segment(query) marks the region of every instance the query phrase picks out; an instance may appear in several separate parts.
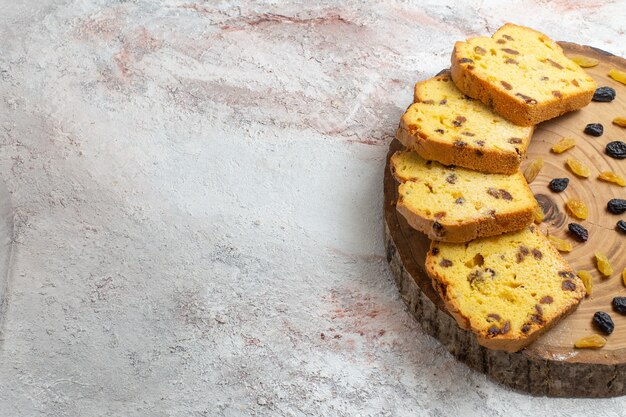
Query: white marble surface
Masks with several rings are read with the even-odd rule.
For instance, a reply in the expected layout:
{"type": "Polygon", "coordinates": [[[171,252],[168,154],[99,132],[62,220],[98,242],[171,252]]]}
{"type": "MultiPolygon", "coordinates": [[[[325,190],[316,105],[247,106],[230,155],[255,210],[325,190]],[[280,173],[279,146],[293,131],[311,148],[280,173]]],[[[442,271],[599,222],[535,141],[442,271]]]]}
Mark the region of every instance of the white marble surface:
{"type": "Polygon", "coordinates": [[[411,98],[412,84],[447,66],[453,41],[492,32],[506,20],[529,25],[557,39],[592,45],[625,56],[624,1],[406,2],[247,2],[171,0],[156,1],[0,0],[0,173],[11,195],[15,225],[0,339],[0,416],[71,416],[408,415],[519,416],[624,415],[626,398],[593,400],[532,397],[498,385],[454,360],[436,341],[425,335],[407,312],[394,287],[384,256],[382,233],[382,173],[385,153],[398,119],[411,98]]]}

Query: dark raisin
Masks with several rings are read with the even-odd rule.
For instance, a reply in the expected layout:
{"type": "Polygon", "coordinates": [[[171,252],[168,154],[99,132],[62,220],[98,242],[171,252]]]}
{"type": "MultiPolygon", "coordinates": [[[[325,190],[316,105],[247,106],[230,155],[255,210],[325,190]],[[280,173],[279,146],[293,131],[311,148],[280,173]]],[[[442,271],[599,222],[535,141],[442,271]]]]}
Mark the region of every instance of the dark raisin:
{"type": "Polygon", "coordinates": [[[516,64],[517,66],[518,62],[518,61],[514,59],[510,58],[507,58],[505,61],[505,63],[510,64],[516,64]]]}
{"type": "Polygon", "coordinates": [[[512,144],[520,144],[522,143],[522,139],[520,138],[512,137],[508,139],[508,142],[512,144]]]}
{"type": "Polygon", "coordinates": [[[598,102],[610,102],[614,100],[616,96],[616,92],[613,88],[606,86],[600,87],[595,90],[592,100],[598,102]]]}
{"type": "Polygon", "coordinates": [[[565,291],[574,291],[576,290],[576,286],[575,283],[568,279],[567,279],[563,281],[562,282],[562,289],[565,291]]]}
{"type": "Polygon", "coordinates": [[[493,325],[488,329],[488,334],[494,336],[498,334],[499,334],[500,331],[497,326],[493,325]]]}
{"type": "Polygon", "coordinates": [[[603,125],[599,123],[590,123],[592,124],[587,124],[583,132],[589,135],[597,137],[602,136],[603,132],[603,125]]]}
{"type": "Polygon", "coordinates": [[[563,66],[556,62],[550,59],[547,59],[548,62],[554,67],[558,69],[563,69],[563,66]]]}
{"type": "Polygon", "coordinates": [[[506,53],[513,55],[518,55],[519,53],[518,51],[508,48],[502,48],[501,50],[506,53]]]}
{"type": "Polygon", "coordinates": [[[621,314],[626,315],[626,297],[614,297],[612,301],[612,305],[615,311],[619,312],[621,314]]]}
{"type": "Polygon", "coordinates": [[[542,252],[535,248],[533,250],[532,248],[532,253],[533,257],[539,260],[542,259],[542,252]]]}
{"type": "Polygon", "coordinates": [[[501,84],[505,89],[510,90],[512,89],[512,85],[509,83],[505,81],[500,81],[501,84]]]}
{"type": "Polygon", "coordinates": [[[447,259],[442,259],[439,264],[440,266],[445,268],[449,267],[453,265],[453,262],[451,260],[447,259]]]}
{"type": "Polygon", "coordinates": [[[543,310],[541,306],[537,304],[536,306],[535,304],[535,309],[538,315],[539,314],[540,316],[543,315],[543,310]]]}
{"type": "Polygon", "coordinates": [[[443,225],[437,221],[434,221],[432,228],[435,233],[436,234],[440,236],[444,234],[445,230],[443,225]]]}
{"type": "Polygon", "coordinates": [[[488,194],[493,197],[497,199],[501,198],[499,193],[498,190],[492,187],[489,187],[487,191],[488,194]]]}
{"type": "Polygon", "coordinates": [[[492,278],[494,278],[496,274],[496,273],[493,269],[489,268],[485,268],[485,272],[491,275],[492,278]]]}
{"type": "Polygon", "coordinates": [[[552,180],[551,180],[548,186],[553,192],[560,192],[564,191],[567,187],[569,183],[569,179],[567,178],[556,178],[552,180]]]}
{"type": "Polygon", "coordinates": [[[614,329],[614,324],[609,314],[605,312],[599,311],[594,314],[593,318],[593,322],[599,330],[608,335],[612,333],[614,329]]]}
{"type": "Polygon", "coordinates": [[[447,182],[451,184],[455,184],[457,178],[456,174],[452,173],[446,177],[446,182],[447,182]]]}
{"type": "Polygon", "coordinates": [[[543,304],[551,304],[553,302],[553,298],[550,296],[545,296],[541,298],[540,303],[543,304]]]}
{"type": "Polygon", "coordinates": [[[521,328],[522,333],[526,334],[527,333],[530,331],[531,326],[528,324],[524,324],[521,328]]]}
{"type": "Polygon", "coordinates": [[[531,321],[540,325],[543,325],[544,323],[544,321],[541,316],[537,314],[533,314],[530,318],[531,321]]]}
{"type": "Polygon", "coordinates": [[[467,143],[463,141],[459,140],[455,140],[454,145],[454,146],[463,148],[464,147],[468,144],[467,143]]]}
{"type": "Polygon", "coordinates": [[[435,132],[442,134],[443,134],[445,133],[443,129],[436,129],[435,132]]]}
{"type": "Polygon", "coordinates": [[[465,201],[464,198],[458,198],[455,200],[455,204],[457,204],[462,205],[464,202],[465,201]]]}
{"type": "Polygon", "coordinates": [[[542,76],[541,79],[541,81],[545,81],[549,80],[549,77],[545,76],[542,76]]]}
{"type": "Polygon", "coordinates": [[[511,41],[512,41],[515,39],[509,35],[505,34],[504,36],[503,34],[503,37],[511,41]]]}
{"type": "Polygon", "coordinates": [[[612,141],[607,144],[605,150],[606,154],[611,157],[617,159],[622,159],[626,158],[626,143],[619,141],[612,141]]]}
{"type": "Polygon", "coordinates": [[[466,58],[461,58],[459,61],[459,63],[473,63],[474,61],[472,59],[466,58]]]}
{"type": "Polygon", "coordinates": [[[447,99],[443,99],[438,103],[441,105],[445,105],[447,103],[447,99]]]}
{"type": "Polygon", "coordinates": [[[556,98],[560,98],[562,97],[562,93],[561,92],[557,90],[553,90],[552,92],[553,96],[558,97],[556,98]]]}
{"type": "Polygon", "coordinates": [[[484,147],[485,143],[483,140],[478,140],[477,142],[476,140],[476,145],[481,146],[479,147],[484,147]]]}
{"type": "Polygon", "coordinates": [[[516,93],[516,95],[524,100],[526,104],[537,104],[537,100],[524,94],[520,93],[516,93]]]}
{"type": "Polygon", "coordinates": [[[622,199],[611,199],[607,204],[607,208],[610,213],[615,214],[621,214],[625,212],[626,212],[626,200],[622,199]]]}
{"type": "Polygon", "coordinates": [[[620,220],[616,223],[616,227],[619,232],[626,234],[626,223],[624,220],[620,220]]]}
{"type": "Polygon", "coordinates": [[[479,46],[476,46],[474,49],[475,53],[479,54],[480,55],[484,55],[486,54],[486,50],[483,48],[479,46]]]}
{"type": "Polygon", "coordinates": [[[586,242],[588,239],[588,230],[579,224],[575,223],[569,223],[568,225],[568,229],[569,231],[576,239],[577,240],[581,242],[586,242]]]}
{"type": "Polygon", "coordinates": [[[510,322],[508,321],[507,320],[500,331],[501,335],[502,333],[503,335],[508,333],[510,329],[510,322]]]}
{"type": "Polygon", "coordinates": [[[574,278],[574,273],[569,271],[559,271],[558,274],[560,277],[567,278],[574,278]]]}
{"type": "Polygon", "coordinates": [[[488,319],[492,319],[496,321],[500,321],[501,319],[501,318],[498,314],[492,313],[491,313],[487,315],[488,319]]]}
{"type": "Polygon", "coordinates": [[[431,254],[435,256],[439,254],[439,248],[436,247],[432,248],[431,253],[431,254]]]}
{"type": "Polygon", "coordinates": [[[500,196],[505,200],[512,201],[513,199],[512,195],[506,190],[502,189],[500,189],[499,192],[500,192],[500,196]]]}

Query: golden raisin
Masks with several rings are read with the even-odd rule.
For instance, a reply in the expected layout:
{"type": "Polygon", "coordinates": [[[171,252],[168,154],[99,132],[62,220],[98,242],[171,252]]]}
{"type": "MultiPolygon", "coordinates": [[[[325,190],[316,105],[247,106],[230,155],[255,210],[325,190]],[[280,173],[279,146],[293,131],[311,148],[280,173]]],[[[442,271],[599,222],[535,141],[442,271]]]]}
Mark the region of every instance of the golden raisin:
{"type": "Polygon", "coordinates": [[[593,58],[588,57],[584,56],[576,55],[577,56],[573,56],[569,57],[570,59],[581,67],[584,68],[594,67],[598,65],[599,61],[593,58]]]}
{"type": "Polygon", "coordinates": [[[528,183],[531,183],[536,177],[542,168],[544,163],[543,158],[540,157],[532,161],[526,168],[523,173],[525,178],[528,183]]]}
{"type": "Polygon", "coordinates": [[[576,273],[581,280],[582,281],[586,291],[586,296],[591,296],[592,294],[592,289],[593,285],[591,273],[585,270],[581,270],[576,273]]]}
{"type": "Polygon", "coordinates": [[[622,275],[622,279],[625,286],[626,286],[626,267],[623,271],[622,275]]]}
{"type": "Polygon", "coordinates": [[[606,343],[606,339],[602,336],[595,334],[591,334],[593,335],[586,336],[580,339],[575,342],[575,348],[599,348],[603,347],[606,343]]]}
{"type": "Polygon", "coordinates": [[[609,71],[608,75],[615,80],[623,84],[626,84],[626,72],[618,70],[613,68],[609,71]]]}
{"type": "Polygon", "coordinates": [[[552,146],[551,151],[558,154],[562,153],[567,150],[570,149],[576,145],[575,139],[571,138],[563,137],[559,142],[552,146]]]}
{"type": "Polygon", "coordinates": [[[608,258],[603,254],[599,252],[596,252],[595,255],[597,269],[598,269],[600,273],[606,277],[608,277],[613,273],[613,269],[611,264],[608,258]]]}
{"type": "Polygon", "coordinates": [[[612,120],[612,123],[621,127],[626,127],[626,117],[617,117],[612,120]]]}
{"type": "Polygon", "coordinates": [[[533,212],[534,222],[538,224],[544,221],[545,217],[545,214],[540,204],[537,204],[533,212]]]}
{"type": "Polygon", "coordinates": [[[580,200],[576,199],[570,199],[566,204],[566,208],[570,215],[581,220],[585,220],[588,216],[588,209],[584,202],[580,200]]]}
{"type": "Polygon", "coordinates": [[[571,252],[572,250],[572,243],[566,240],[563,240],[553,236],[548,236],[548,238],[553,246],[560,252],[571,252]]]}
{"type": "Polygon", "coordinates": [[[598,179],[604,181],[617,184],[618,185],[623,187],[626,186],[626,180],[613,172],[609,171],[603,171],[605,172],[601,172],[598,176],[598,179]]]}
{"type": "Polygon", "coordinates": [[[576,159],[572,158],[568,158],[566,162],[567,165],[572,172],[578,176],[585,178],[589,177],[590,173],[590,168],[585,165],[581,162],[576,159]]]}

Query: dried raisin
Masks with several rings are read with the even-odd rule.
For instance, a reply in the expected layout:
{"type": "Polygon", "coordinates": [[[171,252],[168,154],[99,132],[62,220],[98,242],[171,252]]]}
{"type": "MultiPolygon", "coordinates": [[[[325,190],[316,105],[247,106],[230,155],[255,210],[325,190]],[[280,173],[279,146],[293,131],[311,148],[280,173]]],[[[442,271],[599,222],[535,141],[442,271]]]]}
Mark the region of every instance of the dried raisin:
{"type": "Polygon", "coordinates": [[[626,158],[626,143],[619,141],[612,141],[607,144],[605,150],[606,154],[611,157],[617,159],[622,159],[626,158]]]}
{"type": "Polygon", "coordinates": [[[581,242],[586,242],[588,239],[588,230],[579,224],[575,223],[569,223],[568,225],[568,229],[569,231],[576,239],[577,240],[581,242]]]}
{"type": "Polygon", "coordinates": [[[612,123],[618,126],[622,127],[626,127],[626,117],[617,117],[612,120],[612,123]]]}
{"type": "Polygon", "coordinates": [[[577,56],[573,56],[569,57],[570,59],[581,67],[584,68],[594,67],[598,65],[599,61],[593,58],[588,57],[584,56],[576,55],[577,56]]]}
{"type": "Polygon", "coordinates": [[[570,199],[566,204],[566,209],[572,216],[581,220],[585,220],[588,216],[588,209],[584,202],[580,200],[576,199],[570,199]]]}
{"type": "Polygon", "coordinates": [[[551,147],[551,151],[558,154],[562,153],[567,150],[570,149],[576,145],[575,139],[571,138],[564,137],[557,143],[551,147]]]}
{"type": "Polygon", "coordinates": [[[548,238],[553,246],[560,252],[571,252],[572,250],[572,244],[569,242],[565,240],[560,239],[553,236],[548,236],[548,238]]]}
{"type": "Polygon", "coordinates": [[[598,102],[610,102],[614,100],[616,96],[616,91],[612,88],[607,86],[603,86],[596,89],[593,96],[592,100],[598,102]]]}
{"type": "Polygon", "coordinates": [[[623,297],[614,297],[612,301],[612,305],[615,311],[619,312],[621,314],[626,315],[626,297],[621,296],[623,297]]]}
{"type": "Polygon", "coordinates": [[[607,204],[607,209],[610,213],[615,214],[621,214],[625,212],[626,212],[626,200],[622,199],[611,199],[607,204]]]}
{"type": "Polygon", "coordinates": [[[622,273],[622,280],[624,285],[626,286],[626,268],[625,268],[622,273]]]}
{"type": "Polygon", "coordinates": [[[551,180],[548,186],[553,192],[560,192],[564,191],[567,187],[569,183],[569,179],[567,178],[556,178],[552,180],[551,180]]]}
{"type": "Polygon", "coordinates": [[[572,172],[578,176],[585,178],[589,177],[590,173],[590,168],[585,165],[581,162],[576,159],[572,158],[568,158],[566,162],[567,165],[572,172]]]}
{"type": "Polygon", "coordinates": [[[622,233],[626,234],[626,222],[623,220],[619,220],[616,225],[617,230],[622,233]]]}
{"type": "Polygon", "coordinates": [[[583,132],[589,135],[597,137],[602,136],[603,132],[603,125],[599,123],[590,123],[592,124],[587,124],[583,132]]]}
{"type": "Polygon", "coordinates": [[[601,172],[598,176],[598,179],[607,182],[613,183],[623,187],[626,186],[626,180],[620,176],[610,171],[603,171],[605,172],[601,172]]]}
{"type": "Polygon", "coordinates": [[[613,268],[608,258],[603,254],[599,252],[595,252],[596,266],[600,273],[606,277],[609,277],[613,272],[613,268]]]}
{"type": "Polygon", "coordinates": [[[595,334],[591,334],[593,335],[586,336],[580,339],[575,342],[575,348],[602,348],[606,343],[606,339],[602,336],[595,334]]]}
{"type": "Polygon", "coordinates": [[[534,180],[542,168],[544,163],[543,158],[540,157],[532,161],[526,168],[523,173],[526,180],[529,184],[534,180]]]}
{"type": "Polygon", "coordinates": [[[593,322],[599,330],[609,335],[613,332],[614,328],[614,324],[609,314],[605,312],[599,311],[594,314],[593,318],[593,322]]]}
{"type": "Polygon", "coordinates": [[[618,70],[613,68],[609,71],[608,75],[615,80],[623,84],[626,84],[626,72],[618,70]]]}
{"type": "Polygon", "coordinates": [[[581,270],[576,273],[581,280],[582,281],[585,288],[586,294],[587,296],[591,296],[592,294],[593,285],[592,276],[590,272],[585,270],[581,270]]]}

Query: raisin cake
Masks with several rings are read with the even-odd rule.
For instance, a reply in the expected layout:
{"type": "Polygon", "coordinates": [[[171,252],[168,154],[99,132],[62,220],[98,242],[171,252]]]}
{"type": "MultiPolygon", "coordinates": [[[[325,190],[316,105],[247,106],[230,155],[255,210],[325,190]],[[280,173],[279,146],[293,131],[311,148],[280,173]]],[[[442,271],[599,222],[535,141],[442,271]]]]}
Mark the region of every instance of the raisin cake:
{"type": "Polygon", "coordinates": [[[534,30],[509,23],[504,25],[491,37],[477,37],[455,44],[451,60],[451,74],[455,84],[464,93],[489,105],[499,114],[519,125],[530,126],[583,107],[590,103],[596,88],[595,82],[582,68],[565,56],[561,47],[545,35],[534,30]]]}
{"type": "Polygon", "coordinates": [[[458,167],[446,166],[433,161],[427,161],[412,151],[400,151],[391,156],[390,168],[395,178],[399,181],[397,209],[405,218],[410,226],[426,234],[432,239],[453,242],[465,242],[479,237],[492,236],[521,229],[533,222],[533,214],[537,203],[521,172],[510,175],[498,174],[486,174],[458,167]]]}
{"type": "Polygon", "coordinates": [[[475,240],[467,244],[456,244],[440,242],[432,242],[425,265],[434,287],[443,300],[448,310],[462,328],[474,331],[479,343],[488,348],[515,352],[525,347],[562,318],[575,310],[585,294],[584,285],[536,226],[530,226],[520,231],[499,236],[475,240]]]}
{"type": "Polygon", "coordinates": [[[410,106],[402,117],[396,136],[407,148],[415,150],[423,158],[440,162],[446,165],[456,165],[484,172],[495,173],[512,174],[518,170],[521,160],[524,156],[533,131],[533,127],[520,127],[497,115],[481,102],[467,97],[456,88],[448,72],[444,72],[434,78],[417,83],[415,87],[414,99],[415,103],[410,106]]]}

